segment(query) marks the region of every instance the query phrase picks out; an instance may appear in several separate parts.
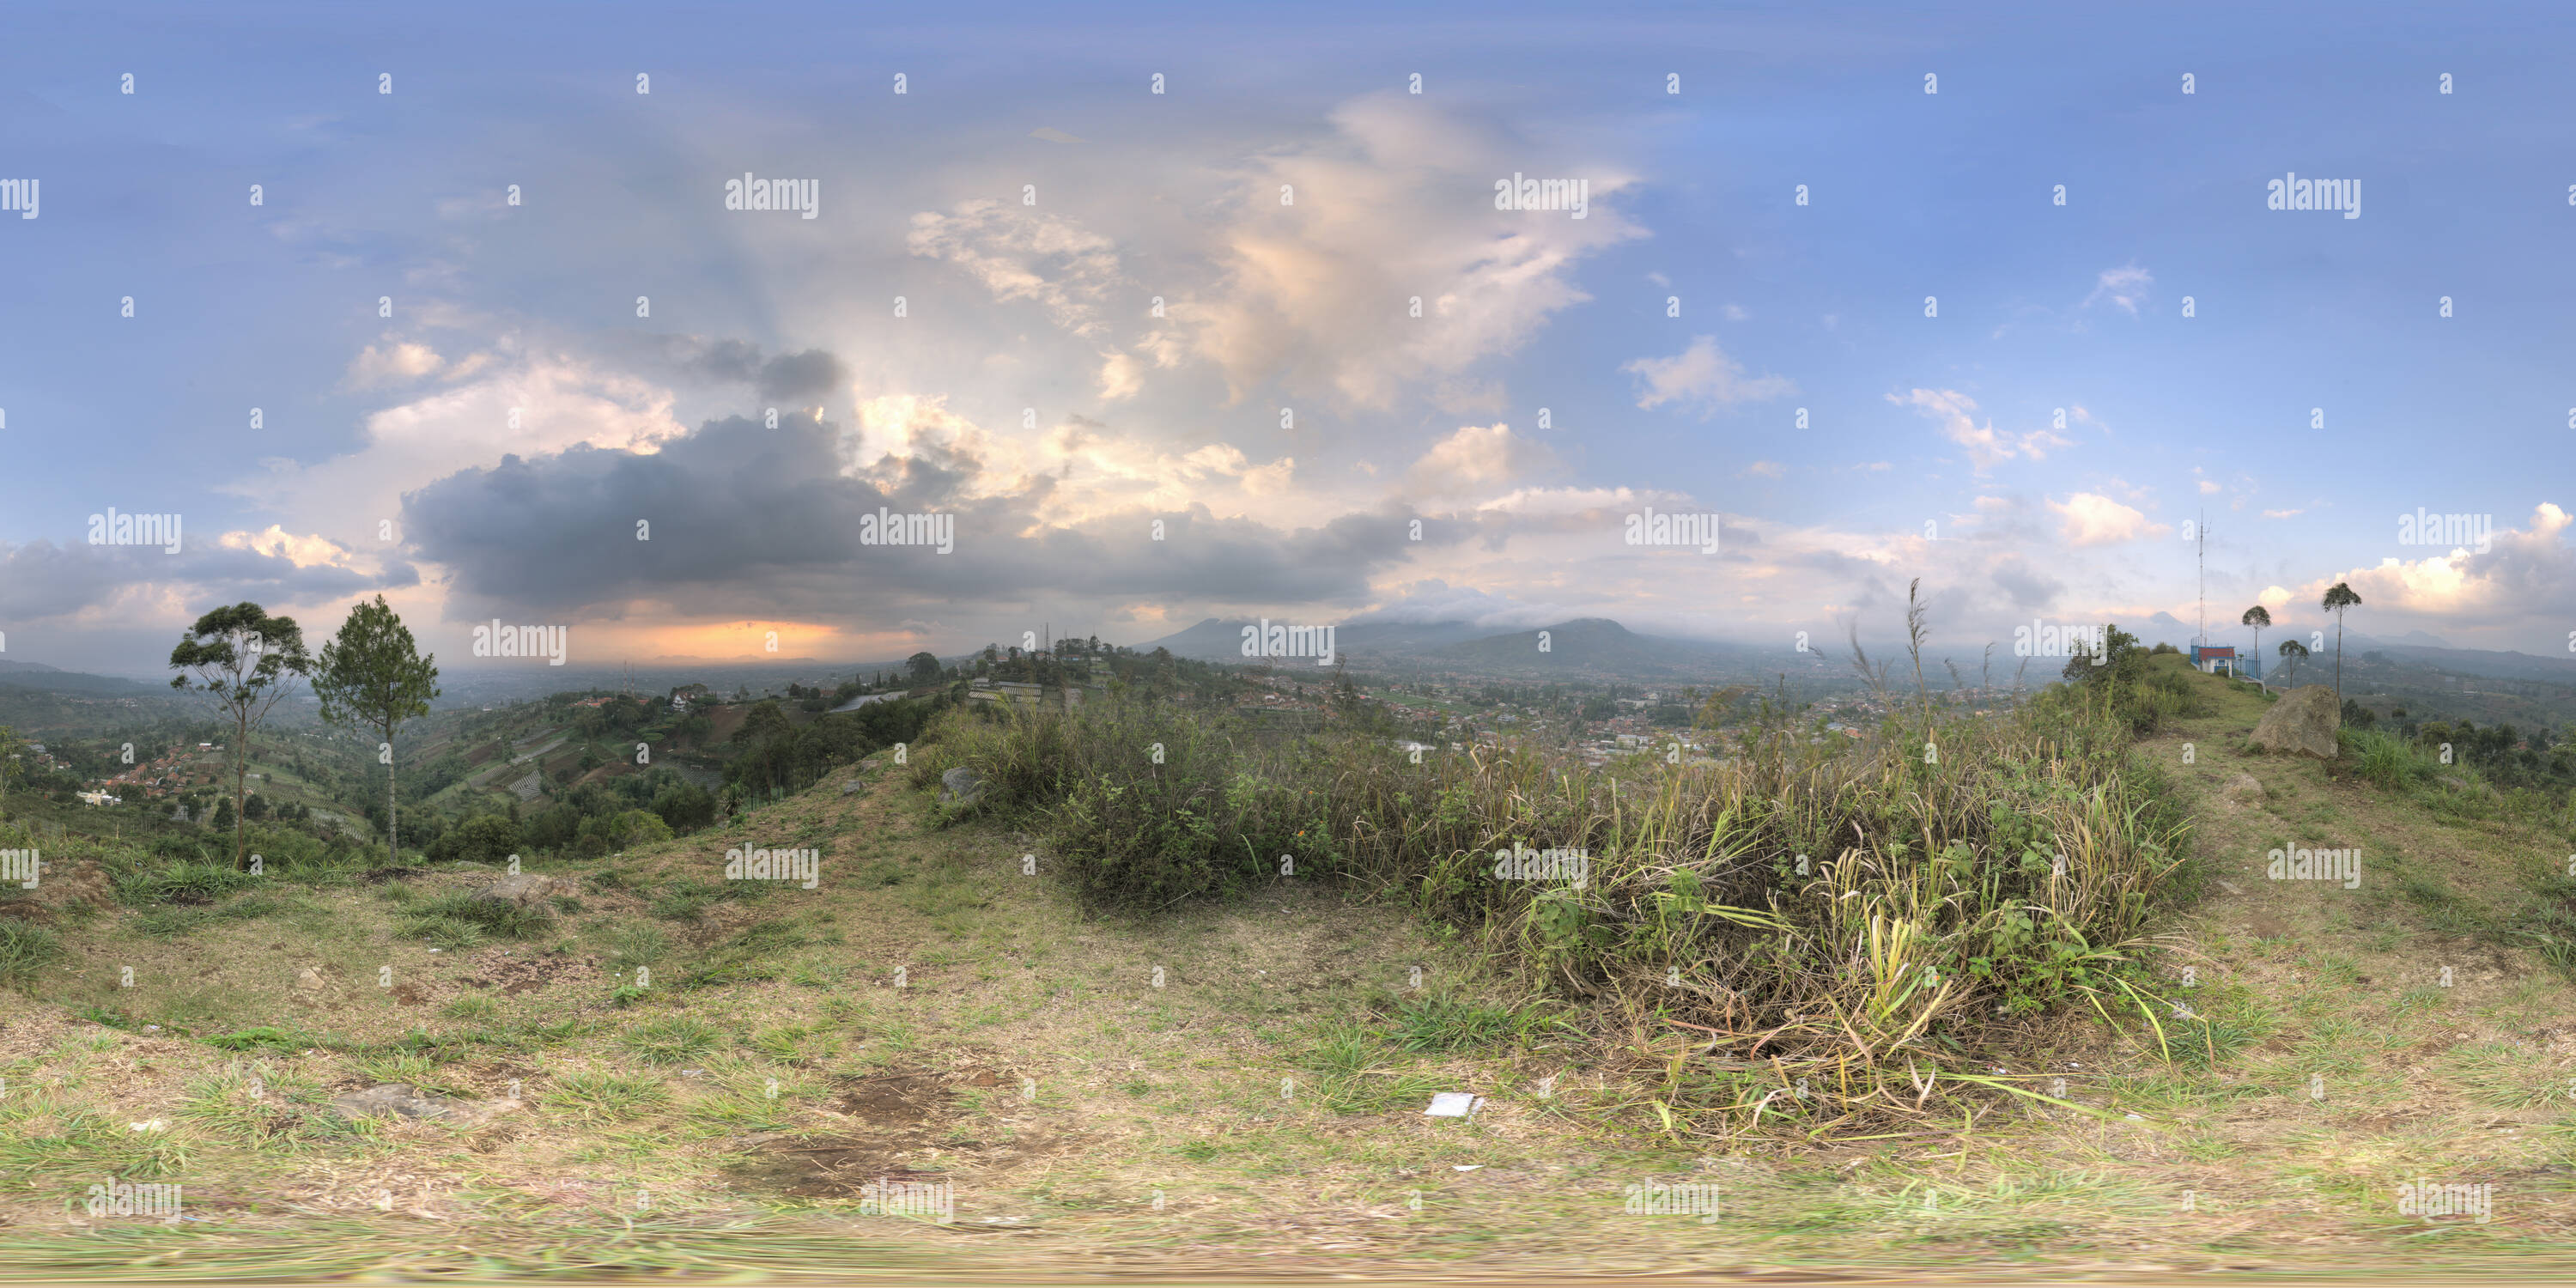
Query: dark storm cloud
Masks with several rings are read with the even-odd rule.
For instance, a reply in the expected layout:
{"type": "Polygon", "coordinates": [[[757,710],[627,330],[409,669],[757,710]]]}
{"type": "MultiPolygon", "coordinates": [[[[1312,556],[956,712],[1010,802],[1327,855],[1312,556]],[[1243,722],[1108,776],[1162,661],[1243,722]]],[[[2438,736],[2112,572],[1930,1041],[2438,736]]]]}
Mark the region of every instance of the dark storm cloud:
{"type": "Polygon", "coordinates": [[[936,445],[852,471],[838,425],[799,417],[774,430],[740,416],[711,422],[648,453],[586,447],[454,474],[406,496],[404,528],[416,554],[449,570],[460,618],[491,612],[579,618],[613,614],[630,601],[654,601],[694,618],[786,615],[825,620],[868,621],[1056,596],[1297,604],[1364,599],[1371,570],[1405,557],[1408,513],[1343,517],[1293,532],[1206,511],[1135,511],[1067,526],[1048,526],[1036,517],[1056,484],[1041,475],[998,495],[980,486],[983,462],[963,448],[936,445]],[[954,550],[862,544],[863,525],[881,509],[893,514],[953,515],[954,550]],[[649,540],[637,540],[637,521],[649,521],[649,540]]]}
{"type": "Polygon", "coordinates": [[[739,340],[710,340],[696,336],[663,334],[612,338],[609,348],[642,367],[657,369],[683,382],[752,386],[764,402],[797,407],[817,406],[845,387],[849,377],[846,365],[832,352],[816,349],[764,358],[760,346],[739,340]]]}
{"type": "Polygon", "coordinates": [[[831,353],[817,349],[770,359],[760,368],[758,386],[760,398],[804,406],[820,404],[846,384],[849,375],[841,361],[831,353]]]}

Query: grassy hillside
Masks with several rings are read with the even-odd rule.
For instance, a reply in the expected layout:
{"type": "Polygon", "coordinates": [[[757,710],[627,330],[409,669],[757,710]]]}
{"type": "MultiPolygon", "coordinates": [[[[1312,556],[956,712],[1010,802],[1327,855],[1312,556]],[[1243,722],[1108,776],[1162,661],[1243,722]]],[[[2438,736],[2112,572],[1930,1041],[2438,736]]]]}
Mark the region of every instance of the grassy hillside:
{"type": "Polygon", "coordinates": [[[2560,1264],[2576,1212],[2576,995],[2555,963],[2575,839],[2565,805],[2370,746],[2338,766],[2249,753],[2266,698],[2155,658],[2150,679],[2173,699],[2135,742],[2086,717],[2080,693],[2004,720],[1901,726],[1843,761],[1784,736],[1775,759],[1668,776],[1650,760],[1581,781],[1520,764],[1344,760],[1357,752],[1166,744],[1155,766],[1140,728],[949,724],[898,768],[883,754],[707,833],[541,870],[575,883],[536,912],[479,912],[458,897],[502,875],[470,864],[388,871],[287,860],[253,883],[102,842],[40,838],[56,870],[1,911],[0,974],[23,997],[0,1023],[0,1264],[50,1278],[182,1254],[189,1273],[624,1265],[977,1276],[1090,1268],[1588,1274],[1672,1268],[1928,1269],[2486,1267],[2560,1264]],[[1590,852],[1587,888],[1475,881],[1450,869],[1510,837],[1590,852]],[[88,1218],[76,1196],[106,1175],[184,1183],[188,1222],[88,1218]],[[394,1082],[483,1105],[470,1122],[341,1117],[329,1097],[394,1082]],[[877,1180],[951,1185],[955,1223],[861,1215],[862,1186],[877,1180]],[[2400,1217],[2397,1185],[2491,1184],[2490,1222],[2400,1217]],[[2270,849],[2360,849],[2359,885],[2266,878],[2270,849]],[[816,884],[724,880],[727,849],[816,850],[816,884]],[[1628,1186],[1714,1184],[1715,1219],[1627,1213],[1628,1186]],[[988,793],[964,809],[935,800],[940,770],[977,765],[988,793]],[[1425,1118],[1433,1091],[1486,1096],[1473,1119],[1425,1118]],[[1143,875],[1218,893],[1130,900],[1143,875]],[[1690,909],[1667,898],[1680,871],[1709,874],[1690,909]],[[1196,821],[1124,846],[1142,819],[1196,821]]]}

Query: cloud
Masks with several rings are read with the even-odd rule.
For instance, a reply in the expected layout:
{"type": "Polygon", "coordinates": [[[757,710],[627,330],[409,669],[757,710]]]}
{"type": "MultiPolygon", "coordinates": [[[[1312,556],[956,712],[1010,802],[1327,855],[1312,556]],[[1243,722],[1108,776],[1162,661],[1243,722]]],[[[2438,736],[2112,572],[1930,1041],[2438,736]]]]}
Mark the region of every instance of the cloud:
{"type": "Polygon", "coordinates": [[[2284,519],[2300,515],[2305,512],[2303,508],[2295,508],[2293,509],[2268,509],[2261,512],[2263,517],[2271,519],[2284,519]]]}
{"type": "Polygon", "coordinates": [[[1721,352],[1712,336],[1697,336],[1681,354],[1668,358],[1641,358],[1623,365],[1619,370],[1639,377],[1638,408],[1650,410],[1668,403],[1698,411],[1703,419],[1738,402],[1766,400],[1796,392],[1793,382],[1775,375],[1746,380],[1741,365],[1721,352]]]}
{"type": "Polygon", "coordinates": [[[2047,501],[2047,507],[2061,517],[2060,535],[2069,544],[2080,547],[2115,544],[2145,537],[2160,537],[2172,532],[2171,526],[2151,523],[2142,512],[2109,497],[2093,493],[2075,493],[2065,502],[2047,501]]]}
{"type": "Polygon", "coordinates": [[[950,213],[925,212],[914,215],[906,244],[913,255],[944,261],[962,270],[1000,301],[1028,301],[1038,306],[1054,325],[1076,336],[1098,339],[1108,335],[1107,311],[1113,297],[1132,293],[1111,238],[1084,229],[1068,218],[991,199],[962,202],[950,213]]]}
{"type": "Polygon", "coordinates": [[[1471,370],[1480,362],[1516,352],[1557,312],[1590,299],[1574,282],[1577,263],[1601,249],[1644,234],[1605,203],[1631,182],[1624,174],[1561,160],[1471,118],[1402,94],[1367,95],[1336,108],[1325,135],[1267,151],[1236,168],[1231,193],[1218,203],[1212,242],[1197,252],[1220,269],[1214,281],[1175,297],[1170,315],[1182,325],[1190,352],[1221,369],[1234,398],[1275,379],[1294,392],[1325,393],[1347,407],[1385,408],[1407,387],[1425,388],[1442,406],[1458,409],[1492,403],[1496,393],[1471,370]],[[1588,179],[1591,203],[1580,221],[1563,212],[1496,211],[1490,198],[1495,178],[1518,171],[1588,179]],[[1419,318],[1407,306],[1416,296],[1423,305],[1419,318]]]}
{"type": "Polygon", "coordinates": [[[1557,464],[1554,454],[1543,444],[1513,433],[1507,425],[1499,423],[1489,426],[1464,426],[1432,446],[1409,470],[1406,482],[1414,492],[1426,494],[1456,494],[1488,490],[1557,464]]]}
{"type": "Polygon", "coordinates": [[[2098,275],[2096,287],[2083,303],[2085,308],[2106,300],[2132,315],[2138,314],[2138,303],[2143,301],[2154,280],[2149,270],[2133,265],[2105,270],[2098,275]]]}
{"type": "Polygon", "coordinates": [[[1975,424],[1976,401],[1958,391],[1914,388],[1903,398],[1889,393],[1887,401],[1902,406],[1910,405],[1939,422],[1944,436],[1966,450],[1976,474],[1985,474],[1999,461],[2025,457],[2037,462],[2052,448],[2072,446],[2072,441],[2045,429],[2021,435],[1995,430],[1990,419],[1983,427],[1975,424]]]}
{"type": "Polygon", "coordinates": [[[2486,553],[2463,549],[2410,561],[2389,556],[2374,567],[2354,568],[2303,586],[2301,595],[2312,604],[2337,580],[2351,584],[2369,609],[2427,618],[2450,630],[2508,630],[2520,633],[2539,632],[2564,640],[2570,619],[2576,621],[2576,557],[2564,540],[2572,517],[2555,503],[2540,503],[2522,529],[2498,528],[2486,553]]]}
{"type": "Polygon", "coordinates": [[[443,364],[442,358],[430,346],[414,342],[392,340],[389,336],[383,348],[370,344],[350,362],[344,380],[345,387],[356,389],[372,388],[414,381],[436,372],[443,364]]]}
{"type": "Polygon", "coordinates": [[[1776,462],[1758,460],[1749,464],[1739,473],[1739,477],[1757,477],[1775,479],[1785,477],[1786,467],[1776,462]]]}
{"type": "Polygon", "coordinates": [[[2024,559],[2014,555],[1998,562],[1992,574],[1992,582],[2004,593],[2015,608],[2036,612],[2045,610],[2063,590],[2063,584],[2035,569],[2024,559]]]}
{"type": "MultiPolygon", "coordinates": [[[[909,428],[903,451],[863,459],[857,435],[827,420],[787,419],[774,431],[741,417],[712,421],[644,451],[583,445],[457,472],[406,495],[402,521],[416,551],[448,571],[450,621],[496,615],[548,622],[648,617],[657,625],[776,619],[846,624],[939,618],[1018,619],[1032,600],[1072,603],[1140,596],[1172,603],[1288,604],[1365,601],[1370,573],[1405,554],[1400,514],[1346,514],[1300,529],[1214,516],[1203,505],[1171,512],[1132,507],[1055,525],[1038,515],[1060,480],[992,469],[981,450],[987,440],[921,418],[909,428]],[[946,515],[954,530],[953,553],[861,543],[862,524],[879,512],[946,515]],[[636,539],[636,520],[650,519],[649,541],[636,539]],[[1165,539],[1152,538],[1153,519],[1164,521],[1165,539]]],[[[1212,468],[1260,475],[1221,453],[1212,468]]],[[[1293,462],[1273,463],[1283,480],[1293,462]]]]}

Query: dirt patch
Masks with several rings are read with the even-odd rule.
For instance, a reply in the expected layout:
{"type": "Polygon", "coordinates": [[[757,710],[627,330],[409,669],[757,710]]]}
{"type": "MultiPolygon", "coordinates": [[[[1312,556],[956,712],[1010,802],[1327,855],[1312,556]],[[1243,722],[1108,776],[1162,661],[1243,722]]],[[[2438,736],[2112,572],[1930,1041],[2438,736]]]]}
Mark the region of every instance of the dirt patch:
{"type": "Polygon", "coordinates": [[[830,1108],[847,1125],[832,1135],[768,1134],[744,1139],[753,1153],[725,1169],[737,1184],[799,1198],[855,1199],[871,1184],[986,1175],[1071,1147],[1072,1135],[1016,1129],[996,1119],[977,1120],[1007,1139],[960,1139],[961,1090],[1002,1087],[1016,1081],[1016,1074],[986,1066],[949,1071],[905,1070],[873,1075],[842,1075],[833,1080],[843,1089],[830,1108]]]}
{"type": "Polygon", "coordinates": [[[25,890],[12,883],[0,905],[0,915],[16,916],[36,924],[50,925],[74,903],[104,909],[113,905],[113,898],[109,881],[101,865],[90,859],[80,859],[64,865],[46,859],[35,890],[25,890]]]}
{"type": "Polygon", "coordinates": [[[458,982],[470,987],[498,991],[508,997],[546,988],[582,964],[573,958],[551,955],[519,956],[504,955],[475,962],[477,973],[458,982]]]}
{"type": "MultiPolygon", "coordinates": [[[[909,1133],[947,1116],[948,1104],[954,1098],[946,1076],[930,1071],[909,1071],[862,1077],[845,1077],[838,1080],[847,1088],[832,1106],[836,1112],[856,1118],[876,1132],[909,1133]]],[[[992,1080],[977,1085],[995,1085],[992,1080]]]]}

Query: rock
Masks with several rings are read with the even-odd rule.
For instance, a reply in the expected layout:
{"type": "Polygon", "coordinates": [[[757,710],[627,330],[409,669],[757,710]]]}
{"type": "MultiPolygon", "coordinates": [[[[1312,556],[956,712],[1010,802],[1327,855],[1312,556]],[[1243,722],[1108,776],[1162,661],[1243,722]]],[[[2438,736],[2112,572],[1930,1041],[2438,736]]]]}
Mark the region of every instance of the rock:
{"type": "Polygon", "coordinates": [[[2339,707],[2332,687],[2311,684],[2294,690],[2271,706],[2256,727],[2252,740],[2255,746],[2265,751],[2311,756],[2323,760],[2333,760],[2338,754],[2339,707]]]}
{"type": "Polygon", "coordinates": [[[2248,804],[2265,799],[2269,794],[2260,781],[2250,774],[2240,773],[2222,789],[2222,796],[2229,801],[2240,805],[2248,804]]]}
{"type": "Polygon", "coordinates": [[[941,777],[942,789],[939,800],[944,803],[952,801],[960,805],[972,804],[981,797],[987,786],[986,782],[972,770],[962,766],[946,770],[941,777]]]}
{"type": "Polygon", "coordinates": [[[507,877],[475,891],[470,897],[474,901],[503,903],[522,908],[551,911],[546,900],[560,896],[578,896],[579,890],[577,884],[564,878],[530,873],[507,877]]]}
{"type": "Polygon", "coordinates": [[[462,1101],[420,1091],[408,1084],[383,1084],[334,1097],[330,1105],[344,1117],[353,1118],[388,1115],[469,1125],[478,1124],[498,1114],[518,1109],[520,1103],[505,1099],[476,1102],[462,1101]]]}
{"type": "Polygon", "coordinates": [[[862,780],[852,779],[842,784],[842,795],[846,796],[859,793],[865,790],[866,785],[862,780]]]}
{"type": "Polygon", "coordinates": [[[327,982],[317,969],[309,966],[300,971],[295,981],[295,987],[300,990],[319,991],[327,986],[327,982]]]}

